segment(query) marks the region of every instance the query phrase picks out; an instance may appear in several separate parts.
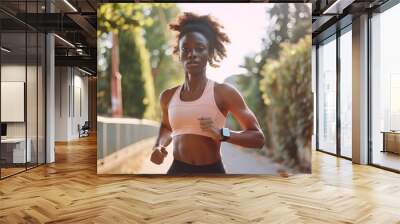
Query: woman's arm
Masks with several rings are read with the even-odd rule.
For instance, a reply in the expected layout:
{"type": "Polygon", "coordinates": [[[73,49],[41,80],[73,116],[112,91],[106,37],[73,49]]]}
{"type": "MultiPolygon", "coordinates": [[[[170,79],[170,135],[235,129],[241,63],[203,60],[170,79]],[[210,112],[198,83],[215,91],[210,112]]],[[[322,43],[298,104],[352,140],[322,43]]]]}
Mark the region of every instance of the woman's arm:
{"type": "Polygon", "coordinates": [[[157,164],[162,164],[163,160],[167,155],[168,154],[165,148],[170,144],[172,140],[171,135],[171,129],[168,118],[168,104],[174,92],[172,89],[169,89],[160,94],[161,119],[161,122],[157,138],[154,146],[153,147],[153,152],[151,156],[151,161],[157,164]]]}
{"type": "Polygon", "coordinates": [[[171,128],[169,123],[168,112],[168,106],[169,102],[173,95],[175,91],[175,87],[174,89],[168,89],[161,93],[160,98],[161,118],[161,122],[157,139],[155,145],[156,147],[157,145],[168,146],[171,142],[172,141],[171,134],[171,128]]]}
{"type": "MultiPolygon", "coordinates": [[[[217,84],[218,86],[216,89],[216,100],[217,104],[223,104],[218,107],[222,107],[224,111],[231,112],[236,121],[238,122],[242,130],[238,131],[231,131],[230,137],[227,142],[245,147],[258,148],[262,148],[265,140],[259,124],[253,112],[249,109],[240,93],[233,87],[229,85],[225,84],[217,84]]],[[[212,131],[218,138],[220,135],[219,130],[213,126],[213,124],[211,120],[203,118],[200,122],[204,130],[212,131]]]]}
{"type": "Polygon", "coordinates": [[[171,143],[172,139],[170,135],[171,135],[171,131],[167,128],[165,124],[161,123],[158,134],[158,136],[155,143],[154,147],[159,146],[167,147],[167,146],[171,143]]]}

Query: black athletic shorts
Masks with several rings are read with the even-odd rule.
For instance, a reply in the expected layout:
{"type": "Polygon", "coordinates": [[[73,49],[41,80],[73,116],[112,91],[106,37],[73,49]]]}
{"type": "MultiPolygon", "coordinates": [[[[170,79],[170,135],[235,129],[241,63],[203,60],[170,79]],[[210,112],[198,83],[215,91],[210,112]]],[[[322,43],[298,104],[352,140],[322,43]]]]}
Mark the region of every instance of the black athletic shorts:
{"type": "Polygon", "coordinates": [[[180,174],[224,174],[226,173],[223,165],[221,160],[213,164],[207,165],[199,165],[201,166],[189,164],[178,160],[174,159],[172,164],[167,173],[167,174],[171,175],[180,174]]]}

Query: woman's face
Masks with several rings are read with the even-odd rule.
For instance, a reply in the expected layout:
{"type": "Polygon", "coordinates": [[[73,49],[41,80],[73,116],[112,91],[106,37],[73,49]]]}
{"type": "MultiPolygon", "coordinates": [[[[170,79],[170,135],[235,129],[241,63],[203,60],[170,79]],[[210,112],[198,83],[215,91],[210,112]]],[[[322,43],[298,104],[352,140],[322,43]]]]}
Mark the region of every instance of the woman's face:
{"type": "Polygon", "coordinates": [[[180,39],[179,44],[179,58],[183,65],[185,71],[191,73],[198,73],[203,71],[206,67],[209,55],[209,44],[207,38],[202,34],[198,32],[188,32],[180,39]]]}

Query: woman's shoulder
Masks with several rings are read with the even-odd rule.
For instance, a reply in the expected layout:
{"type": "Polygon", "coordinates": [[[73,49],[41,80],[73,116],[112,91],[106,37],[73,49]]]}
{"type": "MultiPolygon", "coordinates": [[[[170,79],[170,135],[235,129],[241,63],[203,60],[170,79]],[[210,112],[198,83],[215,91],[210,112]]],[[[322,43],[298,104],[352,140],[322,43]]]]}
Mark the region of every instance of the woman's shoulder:
{"type": "Polygon", "coordinates": [[[168,105],[168,104],[170,101],[172,97],[176,91],[177,88],[179,88],[179,85],[171,88],[166,89],[162,92],[161,93],[159,99],[160,97],[160,104],[163,105],[168,105]]]}
{"type": "Polygon", "coordinates": [[[239,94],[239,91],[232,85],[228,83],[219,83],[215,82],[215,90],[217,94],[222,95],[228,96],[234,94],[239,94]]]}
{"type": "Polygon", "coordinates": [[[173,94],[176,90],[176,89],[180,87],[180,85],[170,88],[166,89],[165,90],[161,92],[160,96],[165,96],[173,94]]]}
{"type": "Polygon", "coordinates": [[[227,110],[231,110],[232,106],[239,104],[244,101],[244,100],[241,94],[237,89],[237,88],[232,85],[228,83],[216,83],[215,86],[215,96],[216,102],[220,102],[227,110]]]}

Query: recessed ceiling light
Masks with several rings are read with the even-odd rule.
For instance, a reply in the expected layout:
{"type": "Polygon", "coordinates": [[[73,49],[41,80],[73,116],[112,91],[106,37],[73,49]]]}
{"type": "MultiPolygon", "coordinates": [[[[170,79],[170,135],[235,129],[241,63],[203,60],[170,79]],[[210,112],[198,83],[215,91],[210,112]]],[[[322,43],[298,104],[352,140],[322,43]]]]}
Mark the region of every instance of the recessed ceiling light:
{"type": "Polygon", "coordinates": [[[327,14],[342,14],[344,9],[354,2],[356,0],[337,0],[327,8],[322,14],[326,15],[327,14]]]}
{"type": "Polygon", "coordinates": [[[10,53],[12,51],[4,47],[1,47],[1,51],[3,51],[7,53],[10,53]]]}
{"type": "Polygon", "coordinates": [[[87,71],[82,69],[78,67],[78,71],[79,70],[84,73],[89,75],[93,75],[87,71]]]}
{"type": "Polygon", "coordinates": [[[75,48],[75,45],[74,45],[65,39],[60,36],[56,34],[53,35],[68,45],[74,48],[75,48]]]}
{"type": "Polygon", "coordinates": [[[69,2],[67,1],[69,0],[64,0],[64,1],[74,12],[78,12],[78,10],[69,2]]]}

